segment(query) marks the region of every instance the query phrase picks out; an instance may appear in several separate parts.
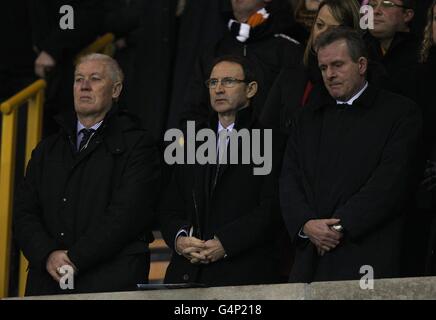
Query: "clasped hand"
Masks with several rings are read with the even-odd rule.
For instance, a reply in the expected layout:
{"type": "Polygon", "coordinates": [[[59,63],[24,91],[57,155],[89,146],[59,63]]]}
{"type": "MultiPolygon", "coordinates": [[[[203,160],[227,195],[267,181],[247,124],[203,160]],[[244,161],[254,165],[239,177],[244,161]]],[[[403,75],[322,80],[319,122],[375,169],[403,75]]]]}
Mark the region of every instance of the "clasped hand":
{"type": "Polygon", "coordinates": [[[303,231],[306,236],[308,236],[310,241],[314,244],[317,249],[319,255],[322,256],[326,253],[336,248],[339,244],[343,236],[343,234],[332,229],[332,226],[339,223],[341,221],[338,219],[315,219],[307,222],[304,226],[303,231]]]}
{"type": "Polygon", "coordinates": [[[224,257],[226,253],[220,241],[216,237],[213,239],[205,241],[206,240],[201,240],[195,237],[188,237],[180,236],[177,240],[176,244],[177,246],[177,251],[181,253],[187,259],[194,264],[207,264],[218,261],[224,257]]]}

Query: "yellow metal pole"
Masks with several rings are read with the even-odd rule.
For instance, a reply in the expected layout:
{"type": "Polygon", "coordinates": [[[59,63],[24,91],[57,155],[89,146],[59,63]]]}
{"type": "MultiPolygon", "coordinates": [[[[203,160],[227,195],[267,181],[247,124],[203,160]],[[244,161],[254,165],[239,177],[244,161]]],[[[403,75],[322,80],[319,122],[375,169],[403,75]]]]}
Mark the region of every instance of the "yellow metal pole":
{"type": "Polygon", "coordinates": [[[102,52],[106,54],[111,55],[113,54],[113,47],[110,46],[113,41],[114,41],[115,37],[112,33],[108,33],[100,37],[90,45],[84,49],[80,52],[79,53],[76,58],[76,63],[79,58],[85,55],[92,53],[98,52],[102,52]]]}
{"type": "Polygon", "coordinates": [[[34,96],[35,96],[38,91],[45,88],[46,86],[46,81],[41,79],[36,81],[15,95],[3,103],[2,103],[0,108],[2,113],[4,114],[8,114],[13,111],[11,110],[23,104],[29,99],[34,96]]]}
{"type": "MultiPolygon", "coordinates": [[[[16,108],[11,108],[10,114],[3,114],[2,135],[0,170],[0,257],[0,298],[8,297],[9,281],[10,255],[12,216],[12,211],[14,184],[15,163],[14,159],[15,155],[16,143],[17,117],[18,112],[16,108]]],[[[9,107],[6,104],[2,104],[1,109],[9,107]]]]}
{"type": "MultiPolygon", "coordinates": [[[[25,170],[30,159],[33,150],[41,139],[42,133],[42,122],[44,99],[44,89],[41,89],[35,97],[29,100],[27,118],[26,143],[25,166],[25,170]]],[[[21,251],[20,258],[18,295],[21,297],[23,297],[25,293],[26,282],[27,276],[27,270],[28,262],[21,251]]]]}

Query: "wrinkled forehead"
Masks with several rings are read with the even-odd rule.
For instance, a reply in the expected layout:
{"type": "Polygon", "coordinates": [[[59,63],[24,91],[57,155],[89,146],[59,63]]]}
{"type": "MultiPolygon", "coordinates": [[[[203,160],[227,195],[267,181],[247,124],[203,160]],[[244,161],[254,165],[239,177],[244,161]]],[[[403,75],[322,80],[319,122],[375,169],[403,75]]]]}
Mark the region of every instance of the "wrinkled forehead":
{"type": "Polygon", "coordinates": [[[236,78],[241,79],[245,76],[244,75],[243,69],[241,65],[237,63],[225,61],[222,61],[215,65],[212,70],[210,78],[217,78],[232,77],[236,78]]]}
{"type": "Polygon", "coordinates": [[[343,60],[349,58],[350,58],[348,47],[346,40],[341,39],[333,42],[321,48],[319,48],[318,52],[318,56],[319,64],[327,64],[337,60],[343,60]]]}
{"type": "Polygon", "coordinates": [[[91,60],[89,61],[85,61],[77,65],[75,71],[75,75],[84,75],[97,74],[102,75],[102,76],[107,74],[107,66],[104,62],[97,60],[91,60]]]}

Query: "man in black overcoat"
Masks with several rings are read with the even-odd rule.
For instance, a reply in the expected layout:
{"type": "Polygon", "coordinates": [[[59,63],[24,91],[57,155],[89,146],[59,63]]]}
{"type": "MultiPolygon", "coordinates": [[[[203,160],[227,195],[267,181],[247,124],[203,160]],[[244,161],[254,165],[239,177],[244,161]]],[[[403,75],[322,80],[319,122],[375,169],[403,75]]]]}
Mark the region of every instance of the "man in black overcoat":
{"type": "MultiPolygon", "coordinates": [[[[242,57],[221,57],[215,63],[207,85],[209,89],[211,104],[214,110],[207,122],[202,124],[196,123],[196,129],[208,129],[219,136],[224,131],[240,133],[244,129],[248,130],[252,145],[257,147],[267,159],[263,164],[265,171],[257,176],[255,170],[259,163],[251,157],[248,162],[242,162],[239,157],[237,163],[214,161],[203,164],[198,161],[193,164],[180,164],[175,167],[172,179],[163,197],[160,212],[161,230],[166,243],[174,251],[165,278],[165,283],[197,283],[209,286],[244,285],[279,282],[280,278],[279,252],[277,244],[278,236],[284,228],[279,214],[277,169],[281,158],[275,153],[272,132],[269,140],[264,138],[268,134],[259,124],[254,116],[250,101],[257,92],[257,83],[247,60],[242,57]],[[254,128],[260,130],[260,140],[256,140],[253,133],[254,128]]],[[[228,144],[219,144],[226,139],[220,137],[212,140],[212,148],[217,148],[218,158],[224,158],[224,147],[231,158],[234,151],[231,147],[232,142],[230,137],[228,144]]],[[[239,156],[244,152],[251,153],[242,146],[243,142],[239,139],[237,143],[239,156]]],[[[190,136],[185,135],[185,144],[189,143],[190,136]]]]}
{"type": "Polygon", "coordinates": [[[58,119],[61,128],[59,132],[43,140],[34,150],[28,166],[26,176],[16,196],[14,215],[14,236],[29,262],[26,295],[62,294],[88,292],[115,291],[134,289],[136,284],[146,282],[148,278],[149,262],[148,244],[151,240],[152,206],[158,189],[159,159],[150,135],[139,127],[137,119],[118,109],[115,103],[122,89],[123,74],[115,60],[105,55],[93,54],[83,57],[76,68],[74,78],[74,95],[75,113],[58,119]],[[71,273],[65,270],[73,270],[73,290],[63,290],[71,273]]]}
{"type": "Polygon", "coordinates": [[[404,207],[417,185],[419,174],[417,168],[422,122],[420,111],[413,102],[405,98],[374,87],[366,81],[367,61],[366,48],[358,33],[343,27],[326,32],[317,43],[319,64],[327,92],[321,91],[314,95],[293,121],[280,180],[280,197],[282,212],[288,230],[296,245],[295,263],[291,272],[290,281],[299,282],[326,281],[360,279],[364,274],[378,278],[399,276],[399,258],[403,241],[408,241],[403,231],[404,207]]]}

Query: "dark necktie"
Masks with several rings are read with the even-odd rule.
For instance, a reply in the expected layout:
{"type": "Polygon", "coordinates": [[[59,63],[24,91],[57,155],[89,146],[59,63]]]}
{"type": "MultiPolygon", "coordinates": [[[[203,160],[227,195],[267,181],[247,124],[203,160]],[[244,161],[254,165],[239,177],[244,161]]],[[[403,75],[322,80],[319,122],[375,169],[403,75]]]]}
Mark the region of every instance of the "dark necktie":
{"type": "Polygon", "coordinates": [[[85,149],[88,145],[90,139],[95,131],[94,129],[87,129],[85,128],[81,130],[80,133],[82,133],[82,137],[78,150],[78,152],[80,152],[85,149]]]}

